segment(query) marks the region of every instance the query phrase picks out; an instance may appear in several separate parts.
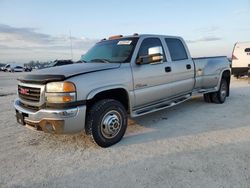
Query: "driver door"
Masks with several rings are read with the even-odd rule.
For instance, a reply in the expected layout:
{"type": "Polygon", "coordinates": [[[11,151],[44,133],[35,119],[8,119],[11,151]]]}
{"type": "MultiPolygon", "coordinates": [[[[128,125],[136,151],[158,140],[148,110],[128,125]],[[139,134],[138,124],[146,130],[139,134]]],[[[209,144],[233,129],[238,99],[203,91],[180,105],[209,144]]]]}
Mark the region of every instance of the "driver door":
{"type": "Polygon", "coordinates": [[[156,37],[149,37],[151,38],[146,38],[141,41],[140,47],[137,53],[137,58],[148,56],[157,52],[162,54],[163,58],[161,61],[152,63],[142,64],[134,64],[132,68],[133,76],[134,80],[135,108],[146,106],[151,104],[156,103],[171,96],[172,96],[172,92],[171,85],[172,80],[171,63],[166,61],[166,54],[165,54],[161,39],[156,37]]]}

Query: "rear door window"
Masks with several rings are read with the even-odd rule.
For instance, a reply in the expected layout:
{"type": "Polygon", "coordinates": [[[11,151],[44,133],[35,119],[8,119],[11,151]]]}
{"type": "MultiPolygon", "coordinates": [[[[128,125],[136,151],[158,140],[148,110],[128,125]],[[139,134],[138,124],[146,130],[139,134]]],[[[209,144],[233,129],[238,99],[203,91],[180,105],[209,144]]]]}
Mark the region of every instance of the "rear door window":
{"type": "Polygon", "coordinates": [[[173,38],[166,38],[165,41],[169,50],[172,61],[176,61],[188,59],[188,58],[185,47],[184,46],[181,40],[173,38]]]}
{"type": "Polygon", "coordinates": [[[250,55],[250,48],[246,48],[245,51],[247,54],[248,55],[250,55]]]}
{"type": "Polygon", "coordinates": [[[245,51],[246,52],[250,52],[250,48],[246,48],[245,51]]]}

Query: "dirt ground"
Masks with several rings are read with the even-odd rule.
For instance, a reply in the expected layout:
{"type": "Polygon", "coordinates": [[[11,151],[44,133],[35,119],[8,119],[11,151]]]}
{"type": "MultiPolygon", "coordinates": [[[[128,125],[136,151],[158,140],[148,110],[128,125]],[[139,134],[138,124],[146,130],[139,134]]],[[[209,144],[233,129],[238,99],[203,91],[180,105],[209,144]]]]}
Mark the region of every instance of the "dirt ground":
{"type": "Polygon", "coordinates": [[[13,105],[13,101],[16,97],[16,78],[21,74],[0,72],[0,187],[110,187],[183,187],[187,188],[228,187],[250,188],[250,85],[246,79],[237,80],[233,79],[231,86],[231,95],[224,104],[209,104],[204,102],[202,96],[195,97],[191,100],[175,107],[138,118],[131,120],[124,138],[121,142],[107,149],[100,148],[94,145],[89,138],[83,134],[63,136],[52,135],[27,129],[16,123],[13,105]]]}

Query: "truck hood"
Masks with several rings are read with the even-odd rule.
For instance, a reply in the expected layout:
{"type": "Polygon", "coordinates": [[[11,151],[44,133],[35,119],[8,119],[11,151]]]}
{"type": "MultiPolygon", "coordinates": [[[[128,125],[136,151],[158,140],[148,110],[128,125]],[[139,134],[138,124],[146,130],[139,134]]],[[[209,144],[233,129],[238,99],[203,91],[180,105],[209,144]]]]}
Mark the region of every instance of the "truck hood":
{"type": "Polygon", "coordinates": [[[17,79],[22,82],[33,83],[45,84],[45,83],[53,81],[62,81],[68,78],[79,75],[94,72],[107,70],[119,68],[120,67],[120,63],[81,63],[77,64],[74,64],[61,66],[49,68],[42,69],[37,71],[35,71],[20,78],[17,79]]]}

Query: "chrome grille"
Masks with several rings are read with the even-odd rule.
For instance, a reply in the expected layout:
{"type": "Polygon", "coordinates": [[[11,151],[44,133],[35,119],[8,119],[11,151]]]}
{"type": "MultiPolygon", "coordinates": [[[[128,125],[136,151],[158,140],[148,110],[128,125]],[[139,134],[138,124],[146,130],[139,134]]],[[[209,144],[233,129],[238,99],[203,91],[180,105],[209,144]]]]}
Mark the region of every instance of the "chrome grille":
{"type": "Polygon", "coordinates": [[[41,88],[35,88],[19,85],[18,86],[18,92],[20,99],[22,99],[26,101],[37,102],[41,101],[40,100],[41,92],[41,88]]]}
{"type": "Polygon", "coordinates": [[[34,111],[38,111],[39,109],[39,107],[26,104],[25,104],[21,102],[20,101],[20,106],[25,107],[23,108],[27,108],[34,111]]]}

